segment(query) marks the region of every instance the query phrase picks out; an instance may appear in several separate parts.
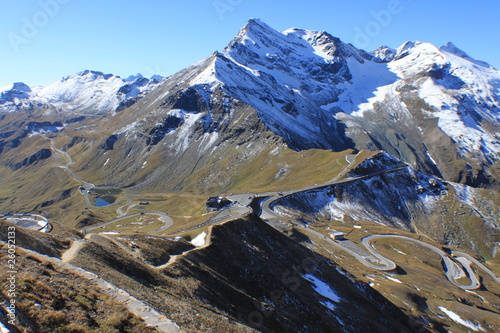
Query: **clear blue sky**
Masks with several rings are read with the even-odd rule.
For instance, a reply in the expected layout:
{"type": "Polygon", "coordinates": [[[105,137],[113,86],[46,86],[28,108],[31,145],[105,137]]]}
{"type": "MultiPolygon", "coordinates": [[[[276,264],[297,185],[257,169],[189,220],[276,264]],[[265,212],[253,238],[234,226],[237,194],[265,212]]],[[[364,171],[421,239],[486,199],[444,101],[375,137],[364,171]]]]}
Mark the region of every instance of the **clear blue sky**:
{"type": "Polygon", "coordinates": [[[169,75],[225,47],[250,17],[259,18],[279,31],[294,27],[315,30],[324,30],[369,52],[381,45],[397,47],[408,40],[419,40],[440,46],[450,40],[471,56],[486,61],[500,70],[500,44],[498,38],[500,31],[500,1],[494,0],[475,1],[465,0],[364,0],[351,1],[327,0],[309,1],[281,0],[84,0],[0,0],[0,87],[20,80],[31,86],[49,84],[86,68],[119,75],[123,77],[140,72],[147,76],[154,74],[169,75]]]}

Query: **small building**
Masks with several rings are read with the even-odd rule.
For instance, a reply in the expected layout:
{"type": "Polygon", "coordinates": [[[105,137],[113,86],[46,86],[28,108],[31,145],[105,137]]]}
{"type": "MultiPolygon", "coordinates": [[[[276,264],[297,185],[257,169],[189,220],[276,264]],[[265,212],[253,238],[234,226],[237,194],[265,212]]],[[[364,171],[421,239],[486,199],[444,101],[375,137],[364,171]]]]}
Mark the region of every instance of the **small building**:
{"type": "Polygon", "coordinates": [[[211,197],[207,200],[206,205],[206,211],[211,212],[219,210],[227,206],[232,203],[232,201],[224,197],[220,196],[215,196],[217,197],[211,197]]]}
{"type": "Polygon", "coordinates": [[[143,205],[149,205],[149,202],[147,201],[142,201],[138,204],[143,205]]]}
{"type": "Polygon", "coordinates": [[[330,236],[332,239],[337,241],[338,240],[345,240],[345,234],[342,232],[337,231],[332,233],[331,232],[330,236]]]}

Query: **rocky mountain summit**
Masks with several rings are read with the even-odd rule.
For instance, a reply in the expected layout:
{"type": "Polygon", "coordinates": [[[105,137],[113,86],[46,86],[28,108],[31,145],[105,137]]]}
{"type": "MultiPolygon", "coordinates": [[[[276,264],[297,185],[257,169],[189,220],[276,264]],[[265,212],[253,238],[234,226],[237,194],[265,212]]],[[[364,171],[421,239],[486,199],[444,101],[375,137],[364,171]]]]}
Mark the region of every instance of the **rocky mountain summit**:
{"type": "Polygon", "coordinates": [[[64,78],[48,86],[32,88],[21,82],[0,89],[0,111],[7,112],[13,112],[21,110],[30,110],[45,109],[45,114],[62,112],[69,113],[84,113],[99,114],[119,111],[131,105],[140,97],[146,94],[164,79],[156,75],[150,79],[144,77],[140,74],[123,79],[117,76],[96,71],[86,70],[64,78]]]}
{"type": "Polygon", "coordinates": [[[132,76],[126,80],[112,75],[93,71],[84,71],[43,88],[32,89],[20,82],[4,89],[0,98],[0,108],[4,112],[30,110],[47,114],[104,116],[113,121],[117,119],[116,113],[127,109],[135,115],[114,128],[114,134],[121,138],[146,134],[146,147],[160,143],[188,147],[185,137],[196,137],[204,152],[220,145],[221,139],[230,128],[221,125],[240,118],[240,110],[247,106],[253,109],[258,120],[291,148],[297,150],[316,148],[338,151],[351,148],[356,149],[383,150],[423,171],[449,180],[482,187],[496,187],[498,175],[499,138],[499,72],[484,62],[473,59],[451,43],[439,48],[427,43],[408,42],[396,49],[382,47],[370,53],[358,49],[327,33],[293,28],[280,33],[258,20],[250,20],[225,49],[166,79],[132,76]],[[143,103],[137,108],[131,108],[140,99],[143,103]]]}
{"type": "MultiPolygon", "coordinates": [[[[293,28],[280,32],[253,18],[243,27],[227,47],[166,78],[135,75],[124,78],[88,69],[45,87],[32,87],[20,82],[0,89],[0,210],[3,230],[15,219],[30,223],[21,213],[35,213],[54,222],[53,236],[34,231],[20,231],[20,246],[32,252],[23,253],[23,263],[40,262],[35,271],[59,277],[65,273],[57,269],[45,270],[47,258],[37,256],[36,252],[58,258],[98,276],[152,307],[159,316],[169,317],[181,331],[274,332],[292,331],[317,332],[445,332],[458,327],[494,332],[500,327],[497,277],[494,273],[498,264],[500,188],[500,73],[485,62],[472,58],[450,42],[441,47],[412,40],[395,49],[384,45],[369,53],[324,32],[293,28]],[[225,202],[213,212],[205,211],[208,197],[225,202]]],[[[78,311],[82,327],[117,327],[115,322],[85,320],[78,311]]],[[[30,316],[35,300],[29,299],[22,311],[30,316]]],[[[101,309],[95,298],[87,309],[101,309]]],[[[141,320],[127,313],[129,324],[141,320]]]]}

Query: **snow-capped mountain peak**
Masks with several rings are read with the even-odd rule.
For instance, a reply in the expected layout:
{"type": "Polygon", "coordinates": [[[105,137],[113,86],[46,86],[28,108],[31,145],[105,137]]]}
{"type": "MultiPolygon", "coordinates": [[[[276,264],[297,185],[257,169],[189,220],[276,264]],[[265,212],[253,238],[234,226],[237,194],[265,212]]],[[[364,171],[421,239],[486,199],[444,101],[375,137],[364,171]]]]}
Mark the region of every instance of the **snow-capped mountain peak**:
{"type": "Polygon", "coordinates": [[[493,67],[487,63],[483,61],[475,59],[469,56],[467,53],[460,49],[452,43],[448,41],[448,43],[440,47],[440,50],[450,53],[467,60],[476,64],[480,66],[493,69],[493,67]]]}
{"type": "Polygon", "coordinates": [[[151,76],[150,80],[158,83],[159,82],[163,80],[164,78],[163,76],[156,74],[155,74],[151,76]]]}
{"type": "Polygon", "coordinates": [[[140,73],[135,74],[137,75],[131,75],[124,79],[125,82],[128,82],[135,81],[135,80],[144,78],[144,76],[140,73]]]}
{"type": "Polygon", "coordinates": [[[470,58],[467,53],[460,49],[452,43],[450,42],[449,42],[439,48],[443,51],[445,51],[451,53],[463,58],[470,58]]]}
{"type": "Polygon", "coordinates": [[[137,99],[145,95],[163,80],[160,76],[150,79],[144,78],[140,73],[124,80],[118,76],[97,71],[85,70],[72,75],[68,76],[50,85],[33,89],[23,83],[17,83],[0,89],[0,111],[6,111],[10,112],[25,108],[41,107],[51,113],[53,110],[99,114],[117,111],[124,107],[132,105],[137,99]]]}
{"type": "MultiPolygon", "coordinates": [[[[346,126],[346,135],[356,142],[364,141],[361,147],[387,149],[391,150],[395,142],[384,143],[383,128],[401,122],[400,132],[405,134],[416,116],[436,119],[438,128],[456,143],[457,152],[464,157],[488,161],[498,159],[499,137],[485,127],[483,123],[487,119],[495,128],[500,122],[499,73],[492,68],[482,65],[451,44],[441,48],[425,42],[408,41],[395,50],[384,45],[370,54],[356,48],[325,32],[292,28],[280,33],[258,20],[251,20],[221,54],[212,70],[227,92],[254,107],[262,120],[274,131],[284,137],[292,147],[297,148],[325,148],[339,149],[343,145],[341,137],[324,133],[338,133],[339,127],[346,126]],[[432,111],[412,107],[415,99],[421,99],[432,111]]],[[[430,165],[436,161],[420,148],[414,148],[419,160],[427,160],[430,165]]],[[[417,134],[421,124],[415,124],[417,134]]]]}
{"type": "Polygon", "coordinates": [[[32,91],[29,86],[22,82],[17,82],[8,86],[0,88],[0,108],[2,104],[3,105],[18,106],[26,105],[27,100],[33,96],[32,91]]]}
{"type": "MultiPolygon", "coordinates": [[[[202,98],[199,103],[207,106],[216,91],[225,99],[234,99],[251,106],[262,123],[281,137],[293,149],[323,148],[337,150],[348,148],[386,150],[399,158],[434,172],[441,167],[445,169],[445,157],[440,161],[438,141],[448,142],[453,148],[449,150],[467,160],[462,171],[472,173],[467,165],[490,165],[498,160],[500,138],[497,131],[500,121],[500,75],[498,71],[471,58],[451,43],[439,48],[429,43],[410,41],[395,49],[385,46],[368,53],[325,32],[294,28],[279,32],[258,19],[251,19],[221,53],[217,52],[164,80],[157,77],[148,79],[139,74],[124,78],[89,70],[70,76],[43,89],[29,92],[21,91],[8,102],[0,103],[2,109],[18,110],[24,104],[19,101],[33,101],[44,103],[58,110],[96,114],[113,112],[128,107],[161,84],[162,88],[150,106],[177,92],[187,100],[202,98]]],[[[196,105],[189,103],[169,103],[163,105],[196,105]]]]}
{"type": "Polygon", "coordinates": [[[12,84],[4,87],[0,87],[0,93],[3,92],[13,91],[24,92],[31,92],[31,88],[29,86],[22,82],[16,82],[12,84]]]}
{"type": "Polygon", "coordinates": [[[87,81],[102,79],[107,80],[115,76],[112,74],[104,74],[104,73],[100,71],[89,70],[85,70],[83,71],[77,73],[77,74],[69,76],[65,78],[62,79],[64,80],[68,80],[73,79],[76,77],[84,77],[87,81]]]}
{"type": "Polygon", "coordinates": [[[84,112],[100,113],[116,109],[119,103],[116,97],[116,93],[120,87],[124,85],[124,81],[120,78],[111,74],[106,74],[96,71],[86,70],[64,78],[40,90],[37,96],[38,99],[59,109],[69,109],[73,111],[84,112]]]}
{"type": "Polygon", "coordinates": [[[393,61],[398,51],[385,45],[378,48],[371,52],[369,53],[374,56],[374,60],[380,62],[388,62],[393,61]]]}

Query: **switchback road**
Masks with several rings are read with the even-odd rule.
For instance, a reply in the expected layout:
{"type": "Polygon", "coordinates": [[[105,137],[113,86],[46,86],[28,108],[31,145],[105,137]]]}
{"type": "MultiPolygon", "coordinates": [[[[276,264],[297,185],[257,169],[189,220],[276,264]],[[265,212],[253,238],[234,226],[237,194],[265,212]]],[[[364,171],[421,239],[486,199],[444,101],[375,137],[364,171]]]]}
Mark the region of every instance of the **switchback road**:
{"type": "MultiPolygon", "coordinates": [[[[466,254],[455,251],[451,251],[452,257],[442,250],[430,244],[408,237],[396,235],[374,235],[368,236],[362,239],[362,244],[369,254],[355,244],[349,241],[335,241],[323,235],[316,231],[297,223],[296,225],[307,233],[311,233],[332,245],[350,254],[366,266],[374,269],[387,271],[395,269],[397,267],[394,262],[378,253],[371,242],[376,239],[391,238],[396,238],[405,241],[413,242],[437,254],[441,257],[446,277],[451,283],[465,290],[477,289],[481,285],[477,275],[471,267],[474,264],[493,278],[495,281],[500,283],[500,278],[477,260],[466,254]],[[467,277],[470,281],[469,285],[464,285],[456,280],[467,277]]],[[[268,219],[283,219],[283,217],[274,211],[271,206],[275,201],[286,196],[305,191],[321,189],[329,186],[348,183],[364,179],[405,169],[408,165],[402,165],[391,169],[383,170],[367,175],[340,180],[334,179],[331,183],[320,185],[316,185],[292,191],[260,194],[245,194],[233,197],[247,200],[252,197],[268,197],[261,202],[260,217],[265,220],[268,219]]],[[[353,163],[353,158],[349,159],[350,165],[353,163]]],[[[343,173],[346,173],[347,167],[343,173]]]]}
{"type": "Polygon", "coordinates": [[[120,217],[111,221],[94,226],[89,227],[82,229],[87,233],[90,231],[97,229],[102,228],[110,224],[126,219],[138,216],[151,215],[157,216],[159,220],[165,224],[156,230],[149,232],[150,233],[155,233],[160,232],[165,230],[169,227],[173,225],[173,220],[164,212],[157,211],[155,212],[146,212],[136,213],[120,217]]]}
{"type": "MultiPolygon", "coordinates": [[[[389,238],[412,242],[426,248],[439,255],[442,260],[446,278],[455,285],[466,290],[476,289],[480,287],[480,283],[477,276],[470,266],[471,262],[467,263],[468,259],[464,258],[462,253],[457,252],[461,254],[455,258],[450,257],[446,252],[432,245],[409,237],[397,235],[373,235],[362,238],[362,245],[373,254],[382,257],[382,255],[378,253],[371,242],[377,239],[385,239],[389,238]],[[466,277],[468,277],[471,282],[467,285],[461,284],[455,280],[466,277]]],[[[491,271],[481,264],[481,268],[490,275],[495,276],[491,271]]]]}

